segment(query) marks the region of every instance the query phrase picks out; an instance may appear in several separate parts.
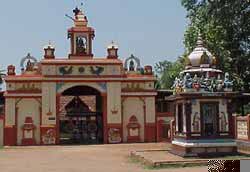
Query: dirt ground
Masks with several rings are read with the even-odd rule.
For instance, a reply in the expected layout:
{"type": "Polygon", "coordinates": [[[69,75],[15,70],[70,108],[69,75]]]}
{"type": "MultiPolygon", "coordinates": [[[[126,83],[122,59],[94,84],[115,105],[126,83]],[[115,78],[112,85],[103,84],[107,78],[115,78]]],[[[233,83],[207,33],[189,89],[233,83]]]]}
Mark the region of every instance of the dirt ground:
{"type": "Polygon", "coordinates": [[[156,149],[166,149],[168,145],[164,144],[158,143],[156,144],[131,144],[109,145],[92,145],[72,146],[30,147],[15,147],[0,149],[0,172],[141,172],[145,171],[160,172],[183,172],[184,170],[187,172],[207,172],[207,167],[197,167],[181,169],[167,169],[153,170],[145,169],[139,164],[130,162],[128,156],[130,152],[135,150],[156,149]]]}

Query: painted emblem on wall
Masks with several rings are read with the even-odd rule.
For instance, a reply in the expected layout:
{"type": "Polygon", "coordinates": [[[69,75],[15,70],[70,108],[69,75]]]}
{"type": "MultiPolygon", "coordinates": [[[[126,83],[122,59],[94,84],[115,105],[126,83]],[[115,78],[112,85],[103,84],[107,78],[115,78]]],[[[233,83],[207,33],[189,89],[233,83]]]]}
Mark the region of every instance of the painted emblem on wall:
{"type": "Polygon", "coordinates": [[[114,128],[110,128],[108,133],[108,137],[109,143],[121,143],[122,140],[121,137],[120,129],[114,128]]]}
{"type": "Polygon", "coordinates": [[[70,66],[62,66],[60,67],[59,68],[59,72],[63,75],[67,75],[72,74],[73,70],[73,66],[68,67],[70,66]]]}
{"type": "Polygon", "coordinates": [[[102,66],[78,66],[80,67],[74,66],[60,66],[58,69],[59,73],[62,75],[74,75],[74,74],[76,75],[91,74],[99,76],[100,75],[104,72],[105,68],[102,66]]]}
{"type": "Polygon", "coordinates": [[[99,75],[104,72],[104,67],[96,66],[93,67],[92,65],[90,68],[90,72],[95,75],[99,75]]]}
{"type": "Polygon", "coordinates": [[[56,144],[55,130],[54,129],[50,129],[45,132],[47,133],[43,135],[42,138],[43,144],[48,145],[56,144]]]}

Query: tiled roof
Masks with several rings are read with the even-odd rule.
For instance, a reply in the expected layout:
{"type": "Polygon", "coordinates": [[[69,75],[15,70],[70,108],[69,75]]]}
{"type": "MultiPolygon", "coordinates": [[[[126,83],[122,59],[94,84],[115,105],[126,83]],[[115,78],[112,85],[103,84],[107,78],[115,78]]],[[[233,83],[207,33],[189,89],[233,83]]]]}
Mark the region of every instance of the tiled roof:
{"type": "MultiPolygon", "coordinates": [[[[90,110],[94,112],[96,111],[96,97],[94,96],[79,96],[82,101],[87,105],[88,105],[90,110]]],[[[71,100],[75,97],[73,96],[64,96],[60,97],[60,113],[62,114],[66,114],[65,106],[67,106],[67,104],[71,102],[71,100]]]]}

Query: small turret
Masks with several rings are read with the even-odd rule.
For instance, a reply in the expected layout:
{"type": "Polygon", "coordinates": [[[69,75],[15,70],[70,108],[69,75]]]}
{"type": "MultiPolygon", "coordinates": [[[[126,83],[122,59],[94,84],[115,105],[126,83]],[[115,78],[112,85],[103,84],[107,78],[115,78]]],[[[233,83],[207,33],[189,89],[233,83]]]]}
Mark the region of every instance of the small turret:
{"type": "Polygon", "coordinates": [[[44,58],[47,59],[55,59],[55,54],[54,56],[55,48],[51,45],[50,41],[48,45],[44,47],[44,58]]]}
{"type": "Polygon", "coordinates": [[[117,59],[118,57],[118,50],[119,48],[118,47],[114,42],[113,40],[111,43],[107,48],[108,55],[107,58],[110,59],[117,59]]]}

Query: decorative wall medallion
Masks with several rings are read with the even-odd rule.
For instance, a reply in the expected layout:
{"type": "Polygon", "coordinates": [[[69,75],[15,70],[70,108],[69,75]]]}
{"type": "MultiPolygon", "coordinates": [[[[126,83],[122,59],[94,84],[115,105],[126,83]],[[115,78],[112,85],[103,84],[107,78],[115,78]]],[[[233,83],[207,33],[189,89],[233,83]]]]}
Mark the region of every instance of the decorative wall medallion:
{"type": "Polygon", "coordinates": [[[114,143],[112,144],[117,143],[121,143],[122,139],[121,138],[121,134],[120,129],[114,128],[110,128],[108,133],[108,137],[109,143],[114,143]]]}
{"type": "Polygon", "coordinates": [[[85,72],[85,68],[83,67],[79,67],[78,70],[80,74],[83,74],[85,72]]]}

